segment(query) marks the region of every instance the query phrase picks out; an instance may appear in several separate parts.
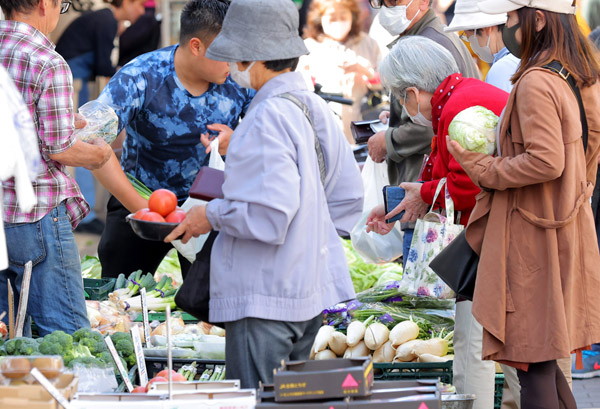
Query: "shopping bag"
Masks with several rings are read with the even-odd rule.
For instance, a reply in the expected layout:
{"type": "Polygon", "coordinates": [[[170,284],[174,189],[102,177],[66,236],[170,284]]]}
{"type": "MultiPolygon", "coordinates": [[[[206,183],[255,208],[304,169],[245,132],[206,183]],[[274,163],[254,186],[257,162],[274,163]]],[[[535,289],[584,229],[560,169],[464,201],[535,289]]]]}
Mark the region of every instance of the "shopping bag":
{"type": "Polygon", "coordinates": [[[454,204],[448,192],[445,178],[439,182],[431,209],[424,218],[417,220],[410,249],[400,287],[409,294],[414,295],[435,297],[441,299],[456,298],[455,292],[429,267],[429,263],[451,242],[455,239],[465,227],[454,223],[454,204]],[[445,194],[446,216],[433,211],[438,195],[445,186],[445,194]]]}
{"type": "Polygon", "coordinates": [[[366,231],[366,224],[368,216],[372,209],[376,206],[383,203],[383,199],[382,190],[384,186],[389,185],[389,181],[386,163],[375,163],[369,156],[365,162],[361,174],[363,181],[365,194],[364,197],[364,206],[362,216],[351,232],[351,240],[354,248],[367,262],[376,263],[389,262],[394,260],[402,255],[402,235],[398,224],[386,235],[366,231]]]}
{"type": "MultiPolygon", "coordinates": [[[[179,253],[185,257],[190,263],[194,263],[196,256],[202,249],[208,237],[208,233],[197,237],[193,237],[185,245],[179,240],[172,241],[172,243],[179,253]]],[[[225,164],[221,156],[218,152],[219,143],[218,138],[214,138],[210,145],[211,149],[209,160],[209,167],[220,170],[224,170],[225,164]]],[[[189,211],[193,206],[204,205],[208,202],[201,200],[192,198],[188,198],[182,205],[181,207],[185,212],[189,211]]]]}

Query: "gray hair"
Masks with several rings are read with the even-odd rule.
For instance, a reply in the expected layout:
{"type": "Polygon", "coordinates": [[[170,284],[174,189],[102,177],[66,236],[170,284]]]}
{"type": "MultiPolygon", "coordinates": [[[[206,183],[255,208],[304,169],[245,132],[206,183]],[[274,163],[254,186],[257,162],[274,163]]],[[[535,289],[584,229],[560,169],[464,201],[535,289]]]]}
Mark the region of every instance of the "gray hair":
{"type": "Polygon", "coordinates": [[[433,93],[449,75],[459,72],[457,64],[451,53],[439,44],[423,36],[407,36],[399,39],[388,54],[380,64],[378,70],[380,74],[382,85],[397,96],[402,98],[407,88],[414,87],[423,91],[433,93]]]}

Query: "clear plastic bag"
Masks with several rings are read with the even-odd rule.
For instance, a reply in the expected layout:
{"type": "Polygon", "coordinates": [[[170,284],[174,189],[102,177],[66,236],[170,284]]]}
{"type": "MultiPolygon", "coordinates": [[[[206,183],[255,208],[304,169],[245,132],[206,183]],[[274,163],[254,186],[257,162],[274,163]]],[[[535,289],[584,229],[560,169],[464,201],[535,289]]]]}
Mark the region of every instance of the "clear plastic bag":
{"type": "Polygon", "coordinates": [[[373,208],[383,202],[382,188],[389,183],[387,172],[387,166],[385,163],[377,164],[368,156],[362,170],[362,176],[365,192],[363,215],[351,232],[351,240],[354,248],[367,262],[376,263],[389,262],[394,260],[402,255],[402,234],[399,228],[398,224],[386,235],[366,231],[366,222],[369,214],[373,208]]]}
{"type": "Polygon", "coordinates": [[[87,124],[84,128],[74,130],[74,136],[85,142],[89,142],[96,139],[101,138],[108,144],[112,143],[116,139],[118,130],[119,119],[114,110],[109,106],[96,100],[88,102],[79,108],[79,113],[85,117],[87,124]]]}

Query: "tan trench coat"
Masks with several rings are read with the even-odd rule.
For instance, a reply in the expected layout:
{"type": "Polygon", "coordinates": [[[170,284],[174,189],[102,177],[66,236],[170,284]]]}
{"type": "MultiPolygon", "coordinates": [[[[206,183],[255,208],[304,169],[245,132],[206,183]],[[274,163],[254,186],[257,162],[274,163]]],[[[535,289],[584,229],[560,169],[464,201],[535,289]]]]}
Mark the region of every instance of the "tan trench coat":
{"type": "Polygon", "coordinates": [[[515,86],[508,102],[500,130],[501,158],[469,153],[460,161],[472,180],[484,189],[479,195],[467,229],[467,240],[480,256],[472,313],[484,328],[483,355],[485,359],[532,363],[567,357],[572,351],[600,341],[600,258],[590,202],[597,166],[597,158],[600,147],[600,83],[582,90],[589,127],[588,151],[585,155],[582,146],[582,130],[578,104],[566,81],[554,73],[542,68],[533,68],[525,73],[515,86]]]}

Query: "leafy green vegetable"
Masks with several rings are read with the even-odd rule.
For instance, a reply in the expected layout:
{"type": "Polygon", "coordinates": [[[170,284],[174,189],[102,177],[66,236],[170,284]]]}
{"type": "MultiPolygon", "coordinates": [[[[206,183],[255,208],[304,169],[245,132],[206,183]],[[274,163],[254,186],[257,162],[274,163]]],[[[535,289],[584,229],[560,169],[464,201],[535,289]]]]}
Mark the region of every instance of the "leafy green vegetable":
{"type": "Polygon", "coordinates": [[[88,328],[81,328],[74,333],[73,336],[74,341],[88,348],[92,355],[97,356],[108,350],[108,349],[104,341],[104,337],[100,332],[94,331],[88,328]]]}
{"type": "Polygon", "coordinates": [[[366,263],[362,257],[355,251],[350,240],[342,240],[342,241],[354,288],[357,293],[364,291],[380,283],[384,283],[390,281],[399,281],[402,277],[402,266],[396,263],[374,264],[366,263]]]}
{"type": "Polygon", "coordinates": [[[448,129],[448,133],[451,140],[455,140],[465,149],[474,152],[489,154],[493,154],[495,150],[496,131],[495,129],[498,123],[499,117],[487,108],[480,106],[473,106],[462,111],[454,117],[448,129]]]}
{"type": "Polygon", "coordinates": [[[127,364],[129,368],[136,364],[136,360],[134,350],[132,338],[129,333],[116,332],[110,336],[119,355],[127,364]]]}
{"type": "Polygon", "coordinates": [[[43,355],[61,355],[64,359],[65,354],[73,349],[73,337],[70,335],[62,331],[55,331],[50,334],[47,334],[39,345],[39,352],[43,355]]]}
{"type": "Polygon", "coordinates": [[[5,350],[7,355],[27,355],[25,356],[36,355],[38,352],[38,343],[33,340],[34,339],[23,337],[18,337],[7,341],[3,346],[4,350],[5,350]]]}
{"type": "Polygon", "coordinates": [[[99,259],[95,257],[87,255],[81,259],[81,266],[82,274],[83,278],[101,279],[102,268],[99,259]]]}

